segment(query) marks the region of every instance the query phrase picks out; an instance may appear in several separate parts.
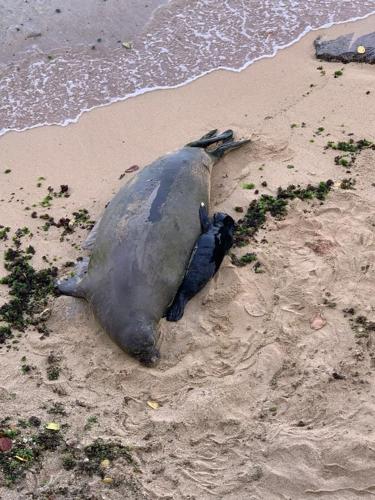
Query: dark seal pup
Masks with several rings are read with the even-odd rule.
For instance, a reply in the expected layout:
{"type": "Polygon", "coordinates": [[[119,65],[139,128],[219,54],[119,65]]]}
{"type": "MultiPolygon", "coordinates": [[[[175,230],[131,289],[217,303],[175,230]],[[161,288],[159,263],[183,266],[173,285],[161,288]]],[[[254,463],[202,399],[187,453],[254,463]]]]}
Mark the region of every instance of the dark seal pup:
{"type": "Polygon", "coordinates": [[[213,166],[226,152],[237,148],[250,141],[234,142],[231,129],[219,135],[215,130],[179,150],[163,156],[143,169],[122,187],[106,208],[102,217],[97,223],[88,239],[86,246],[91,248],[91,257],[80,263],[75,276],[59,281],[57,285],[61,293],[84,298],[89,302],[100,324],[118,345],[146,365],[153,364],[160,357],[156,343],[158,338],[158,324],[175,295],[184,275],[194,245],[201,232],[197,209],[202,201],[207,205],[209,201],[211,171],[213,166]]]}
{"type": "Polygon", "coordinates": [[[211,221],[203,202],[199,212],[202,230],[202,234],[198,239],[194,248],[189,265],[182,283],[179,288],[173,302],[166,312],[166,319],[169,321],[177,321],[182,318],[185,306],[189,300],[195,296],[210,280],[217,272],[222,262],[224,257],[233,244],[233,235],[235,227],[235,222],[230,216],[224,213],[215,213],[211,221]]]}

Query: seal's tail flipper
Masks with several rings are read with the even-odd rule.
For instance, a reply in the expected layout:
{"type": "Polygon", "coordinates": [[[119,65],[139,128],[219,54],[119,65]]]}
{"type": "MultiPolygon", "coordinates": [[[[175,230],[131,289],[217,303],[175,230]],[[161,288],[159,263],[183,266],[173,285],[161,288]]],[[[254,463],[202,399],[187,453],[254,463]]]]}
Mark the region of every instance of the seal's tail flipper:
{"type": "Polygon", "coordinates": [[[185,306],[188,300],[187,300],[183,294],[179,293],[175,298],[172,304],[168,309],[165,316],[167,321],[172,322],[176,322],[181,319],[184,313],[185,306]]]}
{"type": "Polygon", "coordinates": [[[62,295],[75,296],[73,297],[85,298],[84,290],[82,284],[83,279],[86,275],[88,267],[89,262],[89,258],[85,258],[76,262],[75,271],[71,277],[65,278],[56,281],[56,286],[62,295]]]}
{"type": "Polygon", "coordinates": [[[212,155],[215,159],[219,159],[227,152],[236,149],[252,141],[249,140],[251,139],[245,139],[247,140],[225,142],[219,146],[215,149],[207,152],[211,157],[212,155]]]}
{"type": "Polygon", "coordinates": [[[225,131],[221,134],[216,135],[218,130],[213,130],[209,132],[196,141],[191,142],[186,145],[186,147],[194,147],[205,148],[217,142],[224,142],[229,141],[233,139],[233,131],[229,129],[225,131]]]}

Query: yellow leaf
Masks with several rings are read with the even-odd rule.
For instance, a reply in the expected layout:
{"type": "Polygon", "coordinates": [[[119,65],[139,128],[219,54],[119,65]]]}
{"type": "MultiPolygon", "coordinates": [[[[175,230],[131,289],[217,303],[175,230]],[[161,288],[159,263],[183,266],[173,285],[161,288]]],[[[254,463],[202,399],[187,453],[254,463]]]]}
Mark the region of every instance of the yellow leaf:
{"type": "Polygon", "coordinates": [[[159,406],[160,406],[158,402],[154,401],[147,401],[148,406],[155,410],[159,408],[159,406]]]}
{"type": "Polygon", "coordinates": [[[14,457],[20,461],[25,462],[27,462],[27,459],[24,458],[17,455],[14,457]]]}
{"type": "Polygon", "coordinates": [[[46,429],[50,430],[59,431],[60,429],[60,424],[52,422],[48,422],[50,423],[47,423],[45,427],[46,427],[46,429]]]}
{"type": "Polygon", "coordinates": [[[132,42],[128,41],[124,42],[122,42],[122,46],[127,49],[132,49],[133,47],[133,46],[132,42]]]}
{"type": "Polygon", "coordinates": [[[362,54],[364,54],[366,51],[365,47],[361,45],[357,47],[357,53],[362,54]]]}
{"type": "Polygon", "coordinates": [[[104,477],[102,480],[103,483],[106,484],[111,484],[113,481],[113,479],[109,477],[104,477]]]}
{"type": "Polygon", "coordinates": [[[103,459],[100,464],[101,468],[106,469],[104,468],[109,468],[110,466],[110,460],[107,459],[103,459]]]}

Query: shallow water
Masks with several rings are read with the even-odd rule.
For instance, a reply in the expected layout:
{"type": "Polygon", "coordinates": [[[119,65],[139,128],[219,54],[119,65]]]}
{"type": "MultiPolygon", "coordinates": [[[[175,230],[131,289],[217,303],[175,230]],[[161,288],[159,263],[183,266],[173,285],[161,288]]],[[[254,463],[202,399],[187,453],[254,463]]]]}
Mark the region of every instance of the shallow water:
{"type": "Polygon", "coordinates": [[[51,123],[66,124],[77,119],[83,111],[155,89],[181,85],[217,68],[240,70],[260,58],[273,56],[278,50],[296,41],[308,31],[330,24],[366,16],[375,11],[375,0],[302,0],[225,0],[219,3],[215,0],[146,0],[141,3],[136,0],[65,0],[2,0],[0,6],[0,133],[51,123]],[[131,48],[124,48],[122,42],[131,42],[131,48]]]}

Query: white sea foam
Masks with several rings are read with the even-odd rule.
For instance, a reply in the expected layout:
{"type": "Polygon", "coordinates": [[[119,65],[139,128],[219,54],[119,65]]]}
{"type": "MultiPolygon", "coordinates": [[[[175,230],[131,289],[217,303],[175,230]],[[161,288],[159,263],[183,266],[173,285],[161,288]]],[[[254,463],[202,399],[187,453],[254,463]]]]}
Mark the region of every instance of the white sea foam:
{"type": "Polygon", "coordinates": [[[225,0],[218,12],[215,0],[171,0],[167,6],[159,9],[148,27],[148,31],[134,41],[134,50],[117,49],[111,53],[99,56],[91,52],[73,51],[57,54],[52,61],[38,56],[19,65],[19,70],[14,66],[5,69],[0,84],[0,94],[3,105],[0,111],[1,135],[9,131],[19,131],[47,125],[65,126],[78,121],[82,114],[97,107],[105,106],[152,91],[180,87],[218,69],[239,72],[260,59],[274,57],[278,51],[290,46],[297,42],[310,31],[365,18],[375,13],[375,1],[356,2],[311,0],[307,2],[261,0],[256,9],[248,3],[238,0],[225,0]]]}

